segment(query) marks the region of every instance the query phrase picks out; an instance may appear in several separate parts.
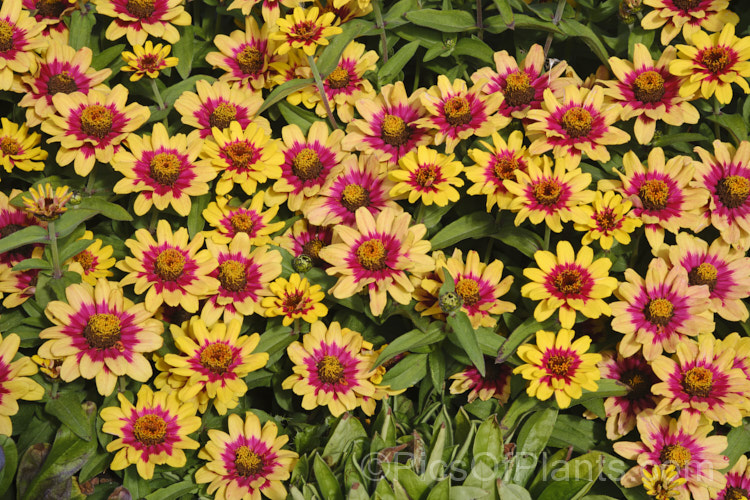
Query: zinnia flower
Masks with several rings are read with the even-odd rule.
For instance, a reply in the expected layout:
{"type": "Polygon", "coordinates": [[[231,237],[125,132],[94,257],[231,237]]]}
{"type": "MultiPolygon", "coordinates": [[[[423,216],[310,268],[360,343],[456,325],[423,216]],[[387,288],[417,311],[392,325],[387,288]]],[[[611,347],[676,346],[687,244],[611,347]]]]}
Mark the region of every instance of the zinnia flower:
{"type": "Polygon", "coordinates": [[[38,185],[29,189],[30,198],[22,197],[24,205],[24,209],[38,218],[45,221],[52,221],[58,219],[67,209],[66,205],[73,195],[68,186],[58,186],[53,189],[50,183],[38,185]]]}
{"type": "Polygon", "coordinates": [[[460,394],[470,390],[467,399],[469,403],[473,402],[477,397],[481,401],[487,401],[493,398],[498,400],[500,404],[506,404],[510,396],[510,383],[512,372],[512,367],[504,363],[499,364],[495,364],[493,359],[485,357],[485,374],[483,377],[474,366],[468,366],[464,370],[448,377],[453,380],[450,389],[450,394],[460,394]]]}
{"type": "Polygon", "coordinates": [[[28,125],[24,123],[20,126],[3,117],[1,121],[0,136],[0,165],[10,174],[14,168],[27,172],[44,170],[44,162],[49,154],[39,146],[42,137],[37,133],[29,133],[28,125]]]}
{"type": "Polygon", "coordinates": [[[121,67],[122,71],[134,73],[130,76],[130,81],[137,81],[144,76],[154,79],[158,78],[161,71],[167,68],[176,66],[179,62],[177,57],[168,57],[172,47],[168,44],[164,45],[160,44],[155,45],[149,40],[143,45],[137,45],[133,47],[133,52],[123,51],[122,58],[128,65],[121,67]]]}
{"type": "Polygon", "coordinates": [[[0,435],[11,437],[12,431],[12,422],[10,417],[16,414],[19,409],[18,400],[35,401],[41,400],[45,392],[44,388],[29,377],[36,374],[38,370],[37,366],[28,356],[21,356],[15,359],[20,345],[20,337],[16,334],[12,333],[0,338],[0,435]]]}
{"type": "Polygon", "coordinates": [[[251,412],[246,412],[244,422],[239,415],[233,414],[228,417],[228,426],[229,434],[216,429],[208,429],[209,440],[197,456],[209,462],[195,472],[196,483],[209,483],[208,494],[215,494],[215,500],[243,499],[258,500],[263,496],[276,500],[286,499],[287,493],[282,482],[289,478],[298,458],[297,453],[282,449],[289,439],[286,435],[278,436],[278,429],[274,421],[267,421],[261,430],[260,419],[251,412]]]}
{"type": "Polygon", "coordinates": [[[287,250],[295,257],[302,255],[306,255],[312,259],[314,265],[320,267],[327,267],[327,263],[320,257],[320,251],[332,243],[333,229],[330,227],[320,227],[309,224],[306,219],[300,219],[293,224],[282,236],[277,239],[276,244],[287,250]]]}
{"type": "Polygon", "coordinates": [[[463,187],[464,181],[459,176],[464,167],[460,161],[455,161],[455,154],[443,155],[432,149],[425,146],[420,146],[416,152],[412,151],[401,158],[398,163],[398,168],[389,171],[388,178],[396,184],[390,189],[390,196],[394,199],[407,198],[409,203],[420,201],[426,206],[434,204],[438,206],[445,206],[450,202],[457,202],[460,196],[455,187],[463,187]]]}
{"type": "Polygon", "coordinates": [[[102,278],[93,286],[86,283],[69,285],[65,292],[67,302],[53,301],[47,304],[45,314],[56,325],[40,332],[39,338],[47,341],[39,349],[39,355],[44,358],[63,360],[60,375],[63,381],[69,382],[78,378],[95,379],[99,394],[106,396],[113,392],[118,376],[125,376],[144,383],[152,376],[152,368],[144,353],[153,352],[162,346],[163,323],[152,318],[153,313],[147,311],[142,303],[135,304],[124,296],[119,284],[109,282],[102,278]]]}
{"type": "Polygon", "coordinates": [[[67,17],[70,13],[77,5],[75,1],[67,0],[22,0],[23,8],[33,13],[33,16],[37,22],[43,24],[44,28],[41,34],[43,38],[47,40],[51,43],[56,42],[67,44],[69,37],[69,30],[63,18],[67,17]]]}
{"type": "Polygon", "coordinates": [[[725,474],[726,482],[726,487],[717,494],[717,500],[739,500],[750,497],[750,467],[748,467],[748,457],[742,454],[731,469],[725,474]]]}
{"type": "Polygon", "coordinates": [[[684,485],[686,481],[685,478],[679,477],[675,464],[660,464],[642,469],[642,482],[647,495],[652,496],[660,500],[668,500],[673,498],[677,498],[681,495],[680,487],[684,485]]]}
{"type": "Polygon", "coordinates": [[[587,246],[582,246],[576,255],[571,244],[566,241],[561,241],[557,244],[556,255],[548,251],[539,250],[533,255],[539,268],[525,268],[523,274],[532,281],[521,288],[522,296],[539,302],[534,311],[534,318],[539,322],[545,321],[559,308],[559,319],[563,328],[572,328],[576,319],[576,311],[580,311],[586,318],[597,318],[603,315],[607,316],[611,314],[610,307],[603,299],[609,297],[617,287],[617,279],[607,274],[613,262],[607,257],[594,260],[593,250],[587,246]]]}
{"type": "MultiPolygon", "coordinates": [[[[112,257],[114,248],[110,245],[103,246],[102,239],[95,239],[93,242],[80,252],[66,261],[69,270],[80,274],[83,281],[91,285],[95,285],[99,278],[108,278],[114,274],[109,269],[115,265],[116,259],[112,257]]],[[[77,241],[92,240],[94,236],[92,232],[87,230],[77,241]]]]}
{"type": "Polygon", "coordinates": [[[612,191],[606,191],[603,195],[601,191],[596,191],[592,206],[586,205],[579,206],[572,216],[575,223],[574,228],[578,231],[585,231],[582,241],[582,245],[588,245],[597,239],[603,250],[610,250],[615,239],[622,245],[628,245],[631,240],[630,233],[643,224],[641,220],[631,216],[630,211],[632,204],[629,200],[623,201],[622,197],[612,191]]]}
{"type": "Polygon", "coordinates": [[[653,30],[661,27],[661,44],[666,46],[682,31],[683,36],[687,41],[702,28],[708,31],[715,32],[720,31],[726,25],[736,25],[739,21],[739,17],[734,13],[728,10],[729,0],[644,0],[644,4],[655,8],[642,18],[641,25],[645,30],[653,30]]]}
{"type": "Polygon", "coordinates": [[[262,299],[262,306],[265,310],[265,317],[273,317],[282,316],[282,324],[289,327],[297,318],[312,324],[328,314],[328,309],[322,302],[325,296],[320,285],[311,285],[306,278],[301,278],[299,274],[293,273],[287,280],[281,277],[270,283],[269,287],[273,295],[262,299]]]}
{"type": "Polygon", "coordinates": [[[187,436],[201,428],[201,418],[195,415],[196,407],[194,403],[179,403],[176,392],[161,391],[154,393],[147,384],[143,384],[138,392],[135,406],[121,393],[117,394],[120,406],[102,408],[100,415],[104,422],[102,431],[118,437],[106,446],[108,452],[118,451],[109,467],[113,470],[121,470],[135,463],[138,474],[146,480],[153,478],[155,465],[166,465],[177,468],[184,467],[187,462],[184,450],[199,449],[199,443],[187,436]]]}
{"type": "Polygon", "coordinates": [[[36,21],[27,10],[23,9],[21,0],[4,0],[0,9],[0,90],[7,90],[20,91],[17,78],[22,75],[35,73],[37,66],[37,57],[35,51],[44,47],[48,43],[40,36],[45,25],[36,21]]]}
{"type": "Polygon", "coordinates": [[[283,55],[293,49],[302,49],[306,55],[310,56],[314,55],[318,45],[328,45],[327,37],[342,33],[342,28],[331,25],[335,19],[335,13],[327,12],[321,15],[318,7],[311,7],[306,11],[301,7],[295,7],[293,13],[288,15],[283,19],[276,20],[279,30],[270,34],[270,39],[282,42],[276,49],[276,53],[283,55]]]}
{"type": "Polygon", "coordinates": [[[569,407],[572,399],[579,399],[582,395],[582,390],[596,391],[598,387],[597,381],[601,378],[596,364],[601,361],[602,356],[597,353],[587,353],[592,339],[584,335],[573,342],[574,332],[563,328],[557,333],[540,330],[536,333],[536,345],[525,344],[518,347],[517,354],[525,363],[514,369],[513,374],[520,373],[523,378],[530,381],[526,391],[529,396],[545,401],[554,395],[560,409],[569,407]]]}
{"type": "Polygon", "coordinates": [[[202,214],[204,218],[215,230],[205,231],[204,235],[219,244],[229,243],[237,234],[244,233],[248,235],[251,246],[261,246],[271,242],[270,235],[284,227],[284,221],[271,222],[277,214],[279,207],[274,205],[263,212],[265,193],[260,190],[250,201],[240,205],[232,202],[239,200],[224,196],[217,197],[216,201],[209,204],[202,214]]]}
{"type": "Polygon", "coordinates": [[[161,38],[172,44],[179,42],[180,36],[176,26],[189,26],[192,20],[190,14],[184,10],[184,5],[182,1],[168,0],[95,0],[97,13],[113,18],[105,33],[106,40],[116,40],[125,35],[130,46],[144,45],[149,35],[156,38],[161,38]]]}

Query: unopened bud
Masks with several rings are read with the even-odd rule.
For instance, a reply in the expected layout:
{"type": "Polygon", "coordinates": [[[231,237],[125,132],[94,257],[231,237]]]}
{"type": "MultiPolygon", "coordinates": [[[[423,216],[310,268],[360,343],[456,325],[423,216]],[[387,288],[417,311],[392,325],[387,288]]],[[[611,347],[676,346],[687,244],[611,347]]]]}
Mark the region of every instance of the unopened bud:
{"type": "Polygon", "coordinates": [[[458,294],[454,292],[446,292],[439,297],[439,305],[441,309],[445,314],[449,314],[458,310],[461,306],[463,302],[462,298],[458,294]]]}
{"type": "Polygon", "coordinates": [[[293,259],[292,266],[295,272],[300,273],[305,273],[309,271],[313,268],[313,261],[311,257],[305,254],[301,254],[293,259]]]}

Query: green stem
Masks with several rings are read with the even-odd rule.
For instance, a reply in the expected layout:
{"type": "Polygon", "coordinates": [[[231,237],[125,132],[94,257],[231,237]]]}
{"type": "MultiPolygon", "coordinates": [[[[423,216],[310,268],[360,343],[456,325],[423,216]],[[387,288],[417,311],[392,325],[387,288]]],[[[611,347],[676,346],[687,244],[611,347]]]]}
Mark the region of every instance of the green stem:
{"type": "Polygon", "coordinates": [[[720,108],[720,104],[716,96],[714,96],[713,105],[713,114],[715,119],[714,124],[715,139],[721,139],[721,130],[720,125],[718,121],[718,117],[721,113],[720,108]]]}
{"type": "Polygon", "coordinates": [[[297,337],[301,330],[300,322],[300,318],[295,318],[293,321],[293,329],[292,334],[297,337]]]}
{"type": "Polygon", "coordinates": [[[56,399],[57,397],[59,382],[58,380],[53,380],[50,395],[50,399],[56,399]]]}
{"type": "Polygon", "coordinates": [[[94,194],[95,191],[94,186],[95,180],[96,164],[93,169],[91,171],[88,176],[86,187],[84,191],[85,193],[90,195],[94,194]]]}
{"type": "Polygon", "coordinates": [[[321,76],[317,67],[313,56],[308,55],[308,60],[319,92],[332,129],[335,130],[339,128],[331,110],[330,104],[327,97],[321,76]]]}
{"type": "Polygon", "coordinates": [[[150,79],[152,91],[157,102],[158,108],[161,110],[166,109],[163,99],[156,83],[156,79],[150,79]]]}
{"type": "Polygon", "coordinates": [[[551,232],[549,225],[545,224],[545,229],[544,240],[543,247],[544,245],[544,250],[549,250],[550,246],[551,232]]]}
{"type": "Polygon", "coordinates": [[[421,223],[424,217],[425,206],[423,202],[420,202],[420,203],[418,208],[414,219],[415,223],[421,223]]]}
{"type": "Polygon", "coordinates": [[[149,233],[153,234],[155,232],[158,220],[158,212],[155,207],[152,207],[152,212],[151,217],[148,228],[149,232],[149,233]]]}
{"type": "Polygon", "coordinates": [[[421,64],[416,64],[415,67],[414,79],[414,83],[412,93],[416,92],[418,90],[419,86],[420,76],[420,72],[421,64]]]}
{"type": "Polygon", "coordinates": [[[55,225],[55,221],[50,221],[48,224],[48,233],[50,241],[50,247],[52,256],[53,274],[53,279],[60,279],[62,276],[62,270],[60,265],[59,250],[58,251],[57,235],[55,225]]]}
{"type": "Polygon", "coordinates": [[[482,0],[476,0],[476,25],[478,29],[478,36],[479,40],[483,40],[483,19],[482,0]]]}
{"type": "Polygon", "coordinates": [[[388,49],[385,28],[385,24],[383,18],[380,4],[381,0],[374,0],[372,4],[375,15],[376,21],[376,28],[380,30],[381,46],[381,52],[382,62],[385,63],[388,61],[388,49]]]}
{"type": "Polygon", "coordinates": [[[119,377],[118,378],[118,392],[123,393],[127,390],[128,381],[126,376],[121,376],[119,377]]]}
{"type": "MultiPolygon", "coordinates": [[[[494,244],[494,238],[489,238],[489,241],[487,245],[483,263],[488,264],[491,258],[494,244]]],[[[498,231],[498,228],[501,217],[502,211],[498,210],[495,219],[495,230],[498,231]]]]}
{"type": "Polygon", "coordinates": [[[646,229],[642,227],[636,231],[638,231],[635,239],[633,247],[633,251],[629,260],[628,268],[634,268],[636,262],[638,257],[638,252],[641,240],[646,229]]]}
{"type": "MultiPolygon", "coordinates": [[[[561,19],[564,9],[567,0],[558,0],[556,11],[553,19],[553,23],[556,27],[561,19]]],[[[546,59],[548,53],[553,39],[554,34],[550,32],[547,37],[544,47],[544,55],[546,59]]]]}

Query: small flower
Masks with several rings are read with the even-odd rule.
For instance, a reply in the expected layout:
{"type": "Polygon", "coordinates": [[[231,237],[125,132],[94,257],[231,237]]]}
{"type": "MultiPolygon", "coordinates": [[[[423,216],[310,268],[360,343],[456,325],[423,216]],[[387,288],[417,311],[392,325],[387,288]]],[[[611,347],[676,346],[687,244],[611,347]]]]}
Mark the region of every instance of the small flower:
{"type": "Polygon", "coordinates": [[[11,436],[12,432],[12,422],[10,417],[16,414],[19,409],[17,400],[38,401],[44,396],[44,388],[29,377],[36,374],[38,370],[36,366],[29,357],[21,356],[15,359],[20,345],[20,339],[18,335],[12,333],[0,338],[0,395],[0,435],[11,436]]]}
{"type": "MultiPolygon", "coordinates": [[[[88,247],[69,259],[66,263],[70,271],[79,273],[83,281],[91,285],[95,285],[99,278],[108,278],[114,274],[109,269],[115,265],[116,259],[112,257],[113,249],[111,245],[102,246],[103,244],[102,239],[95,239],[88,247]]],[[[78,240],[93,240],[93,233],[90,231],[86,231],[78,240]]]]}
{"type": "Polygon", "coordinates": [[[161,71],[167,68],[176,66],[179,62],[177,57],[168,57],[172,47],[167,44],[159,44],[155,45],[149,40],[143,45],[134,45],[133,52],[123,51],[122,58],[128,64],[120,69],[126,72],[133,72],[129,81],[138,81],[144,76],[154,79],[158,78],[161,71]]]}
{"type": "Polygon", "coordinates": [[[697,31],[688,42],[692,45],[677,45],[679,59],[672,61],[669,66],[670,73],[685,78],[680,88],[680,96],[690,98],[699,93],[705,100],[715,94],[718,101],[723,104],[729,104],[733,96],[731,83],[736,83],[746,94],[750,93],[750,86],[745,79],[750,75],[749,52],[747,48],[750,43],[750,37],[739,38],[735,36],[735,24],[725,24],[720,33],[708,35],[702,31],[697,31]]]}
{"type": "Polygon", "coordinates": [[[328,314],[328,309],[322,302],[325,296],[320,285],[311,285],[306,278],[301,278],[299,274],[293,272],[288,281],[282,277],[277,279],[269,285],[271,292],[275,295],[262,298],[262,306],[265,310],[265,317],[271,317],[282,316],[282,324],[287,327],[299,318],[308,323],[314,323],[328,314]]]}
{"type": "Polygon", "coordinates": [[[288,15],[283,19],[276,20],[279,30],[270,34],[270,39],[282,42],[276,49],[277,54],[284,55],[292,49],[302,49],[306,55],[313,56],[318,45],[328,45],[327,37],[342,33],[342,28],[332,25],[336,16],[331,12],[327,12],[321,15],[318,7],[311,7],[306,11],[300,7],[295,7],[293,13],[288,15]]]}
{"type": "Polygon", "coordinates": [[[288,479],[298,459],[297,453],[282,449],[289,439],[286,435],[278,436],[278,428],[273,421],[267,421],[261,430],[260,419],[251,412],[246,412],[244,421],[239,415],[233,414],[229,416],[228,423],[229,434],[216,429],[208,429],[209,440],[197,456],[209,462],[196,472],[195,478],[197,483],[209,483],[208,494],[215,494],[216,500],[241,499],[260,500],[261,496],[267,497],[274,500],[286,498],[287,493],[282,482],[288,479]]]}
{"type": "Polygon", "coordinates": [[[388,176],[390,180],[397,184],[390,189],[390,196],[394,199],[408,198],[408,202],[413,204],[420,200],[426,206],[434,204],[438,206],[445,206],[450,202],[457,202],[460,196],[455,187],[463,187],[464,181],[459,176],[464,167],[460,161],[455,161],[455,156],[451,154],[447,156],[425,146],[419,146],[418,151],[409,153],[401,158],[398,163],[398,168],[389,171],[388,176]]]}
{"type": "Polygon", "coordinates": [[[1,118],[0,139],[0,165],[10,174],[14,168],[27,172],[44,170],[44,162],[49,154],[39,146],[42,137],[37,133],[29,133],[28,123],[24,123],[20,127],[6,118],[1,118]]]}
{"type": "Polygon", "coordinates": [[[482,401],[487,401],[492,398],[496,399],[502,404],[506,404],[510,396],[510,384],[512,372],[512,367],[504,363],[500,364],[495,364],[493,359],[485,357],[485,375],[481,375],[475,366],[468,366],[463,371],[448,377],[453,380],[450,389],[450,394],[460,394],[470,390],[467,400],[470,403],[478,398],[482,401]]]}
{"type": "Polygon", "coordinates": [[[561,241],[557,244],[556,255],[548,251],[539,250],[533,255],[539,268],[524,268],[523,275],[532,281],[522,287],[521,292],[524,297],[540,301],[534,312],[534,317],[539,323],[548,318],[559,308],[559,318],[563,328],[572,328],[576,319],[576,311],[580,311],[586,318],[597,318],[602,315],[611,316],[610,306],[602,299],[609,297],[617,287],[617,279],[607,274],[613,262],[607,257],[594,260],[593,250],[585,245],[575,254],[572,245],[566,241],[561,241]]]}
{"type": "Polygon", "coordinates": [[[446,315],[450,314],[460,309],[463,303],[463,300],[460,295],[454,292],[445,292],[439,296],[437,303],[442,313],[446,315]]]}
{"type": "Polygon", "coordinates": [[[601,191],[596,191],[592,206],[586,205],[579,206],[577,211],[573,214],[574,228],[578,231],[585,231],[582,241],[582,245],[588,245],[597,239],[603,250],[610,250],[615,239],[622,245],[628,245],[631,240],[630,233],[643,224],[641,220],[630,215],[632,204],[629,200],[623,201],[622,197],[612,191],[607,191],[603,195],[601,191]]]}
{"type": "Polygon", "coordinates": [[[294,374],[288,377],[282,384],[283,389],[292,389],[296,395],[303,395],[302,408],[311,410],[319,406],[327,406],[332,415],[336,417],[359,406],[359,397],[364,396],[372,397],[375,393],[375,388],[368,378],[372,375],[372,358],[363,356],[360,352],[363,340],[360,334],[347,328],[342,328],[338,322],[334,322],[328,327],[319,321],[312,324],[310,333],[303,336],[302,343],[295,341],[287,349],[287,353],[294,365],[294,374]]]}
{"type": "Polygon", "coordinates": [[[668,500],[672,498],[678,498],[681,496],[680,487],[685,484],[686,480],[678,476],[677,468],[675,464],[667,465],[654,465],[649,468],[643,468],[642,473],[642,483],[647,495],[655,497],[658,500],[668,500]]]}
{"type": "Polygon", "coordinates": [[[24,205],[26,211],[44,221],[53,221],[59,218],[67,209],[66,204],[71,198],[73,194],[68,186],[57,187],[53,188],[49,182],[43,185],[38,185],[36,189],[32,186],[29,190],[30,198],[24,197],[22,198],[24,205]]]}
{"type": "Polygon", "coordinates": [[[728,10],[729,0],[644,0],[644,4],[654,8],[641,21],[642,27],[647,30],[662,28],[661,35],[661,43],[666,46],[682,31],[683,36],[687,41],[702,28],[712,32],[718,32],[726,25],[736,25],[739,21],[737,14],[728,10]]]}
{"type": "Polygon", "coordinates": [[[572,399],[580,399],[583,390],[597,391],[600,372],[596,365],[603,358],[597,353],[587,353],[592,340],[587,336],[583,336],[573,342],[574,333],[572,330],[562,329],[557,333],[540,330],[536,333],[536,345],[528,344],[521,345],[516,352],[525,363],[512,370],[515,375],[519,373],[530,382],[526,390],[528,395],[544,401],[554,395],[560,409],[569,407],[572,399]]]}
{"type": "Polygon", "coordinates": [[[135,463],[138,474],[145,479],[153,478],[155,465],[166,465],[177,468],[184,467],[187,461],[184,450],[199,449],[199,443],[187,436],[201,427],[201,419],[195,415],[196,407],[194,403],[179,403],[176,392],[161,391],[154,393],[147,384],[143,384],[138,392],[135,406],[121,393],[117,394],[120,406],[102,408],[100,416],[104,421],[102,431],[118,437],[106,446],[108,452],[118,451],[109,467],[113,470],[122,470],[135,463]]]}
{"type": "Polygon", "coordinates": [[[31,359],[39,368],[39,370],[47,379],[52,380],[59,379],[61,370],[62,361],[59,360],[43,358],[38,355],[33,355],[31,359]]]}
{"type": "Polygon", "coordinates": [[[190,14],[184,10],[184,3],[171,0],[96,0],[96,13],[113,18],[105,33],[106,40],[117,40],[123,36],[127,37],[128,43],[132,46],[144,45],[149,35],[156,38],[161,38],[172,44],[180,41],[180,35],[176,26],[189,26],[192,20],[190,14]]]}
{"type": "Polygon", "coordinates": [[[69,30],[63,19],[67,17],[76,6],[76,2],[69,0],[22,0],[23,8],[33,13],[33,16],[37,22],[43,25],[42,37],[51,42],[67,43],[69,36],[69,30]]]}
{"type": "Polygon", "coordinates": [[[284,227],[284,221],[271,222],[277,214],[279,207],[275,206],[263,211],[264,206],[265,192],[260,191],[248,202],[241,205],[233,203],[239,199],[225,196],[217,197],[215,202],[211,202],[201,215],[215,230],[202,232],[206,237],[218,244],[225,244],[230,242],[237,234],[244,233],[248,235],[251,246],[261,246],[271,242],[270,235],[284,227]]]}

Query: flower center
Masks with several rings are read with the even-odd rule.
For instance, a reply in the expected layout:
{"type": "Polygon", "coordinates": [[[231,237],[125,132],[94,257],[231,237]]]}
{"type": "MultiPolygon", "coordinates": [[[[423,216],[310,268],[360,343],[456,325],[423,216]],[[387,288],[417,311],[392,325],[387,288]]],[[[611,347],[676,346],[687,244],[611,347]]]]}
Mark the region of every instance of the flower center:
{"type": "Polygon", "coordinates": [[[356,252],[359,263],[366,269],[372,271],[383,270],[386,266],[386,250],[382,240],[375,238],[377,239],[371,239],[359,245],[356,252]]]}
{"type": "Polygon", "coordinates": [[[246,141],[239,141],[229,144],[221,150],[230,161],[235,170],[245,170],[256,162],[260,152],[251,144],[246,141]]]}
{"type": "Polygon", "coordinates": [[[247,477],[259,474],[263,471],[264,465],[262,457],[244,445],[242,445],[236,449],[234,462],[237,472],[240,476],[247,477]]]}
{"type": "Polygon", "coordinates": [[[209,118],[209,124],[212,128],[216,127],[223,130],[229,127],[232,122],[236,120],[237,110],[235,106],[230,103],[222,102],[214,109],[209,118]]]}
{"type": "Polygon", "coordinates": [[[640,101],[644,103],[652,103],[659,102],[665,94],[664,79],[657,71],[650,70],[640,74],[634,81],[633,90],[634,96],[640,101]]]}
{"type": "Polygon", "coordinates": [[[171,153],[159,153],[154,156],[151,161],[149,166],[150,170],[150,175],[155,181],[164,186],[172,187],[178,179],[182,170],[182,163],[176,155],[171,153]]]}
{"type": "Polygon", "coordinates": [[[308,241],[302,245],[302,254],[308,256],[316,262],[320,262],[319,252],[325,245],[323,241],[319,239],[315,238],[308,241]]]}
{"type": "Polygon", "coordinates": [[[417,170],[414,174],[415,181],[421,186],[425,188],[430,188],[439,177],[440,172],[437,166],[432,164],[418,166],[417,170]]]}
{"type": "Polygon", "coordinates": [[[544,179],[533,185],[533,195],[538,203],[545,206],[551,206],[557,203],[561,195],[561,186],[555,179],[544,179]]]}
{"type": "Polygon", "coordinates": [[[561,124],[562,126],[571,138],[579,138],[587,135],[591,131],[593,119],[589,111],[586,110],[581,107],[572,107],[563,115],[561,124]]]}
{"type": "Polygon", "coordinates": [[[66,5],[64,4],[68,3],[60,0],[39,0],[35,3],[35,7],[38,15],[45,17],[52,18],[59,18],[62,13],[70,4],[66,5]]]}
{"type": "Polygon", "coordinates": [[[13,36],[15,28],[15,24],[9,22],[4,20],[0,20],[0,52],[4,52],[13,49],[14,45],[14,41],[13,36]]]}
{"type": "Polygon", "coordinates": [[[112,347],[121,339],[121,328],[120,319],[115,315],[106,313],[104,314],[95,314],[89,317],[87,323],[82,332],[90,348],[95,349],[107,349],[112,347]]]}
{"type": "Polygon", "coordinates": [[[282,306],[284,310],[286,315],[302,311],[302,305],[308,301],[303,301],[304,297],[304,292],[296,291],[290,294],[286,294],[283,301],[282,306]]]}
{"type": "Polygon", "coordinates": [[[146,54],[140,59],[139,64],[139,69],[143,71],[149,72],[158,71],[162,68],[160,66],[162,60],[157,55],[153,54],[146,54]]]}
{"type": "Polygon", "coordinates": [[[165,441],[167,430],[167,424],[163,418],[153,414],[147,414],[138,418],[133,426],[133,434],[136,440],[148,446],[158,445],[165,441]]]}
{"type": "Polygon", "coordinates": [[[748,494],[749,496],[748,490],[742,488],[734,487],[728,487],[724,495],[724,500],[748,500],[748,494]]]}
{"type": "Polygon", "coordinates": [[[164,281],[176,281],[182,274],[186,260],[183,254],[179,251],[171,247],[160,252],[155,262],[154,269],[155,274],[164,281]]]}
{"type": "Polygon", "coordinates": [[[723,71],[726,67],[730,65],[730,55],[727,49],[723,47],[712,47],[705,50],[700,57],[700,62],[703,63],[706,68],[713,73],[717,74],[723,71]]]}
{"type": "Polygon", "coordinates": [[[370,202],[370,194],[365,188],[357,184],[349,184],[342,190],[341,199],[341,204],[349,211],[353,213],[359,208],[369,206],[370,202]]]}
{"type": "Polygon", "coordinates": [[[673,316],[674,314],[674,305],[668,300],[663,298],[660,298],[649,301],[644,311],[645,318],[654,325],[663,326],[667,325],[673,316]]]}
{"type": "Polygon", "coordinates": [[[125,7],[128,12],[133,15],[133,17],[144,19],[150,17],[154,13],[155,9],[155,0],[128,0],[125,7]]]}
{"type": "Polygon", "coordinates": [[[244,74],[255,74],[259,72],[263,69],[264,58],[262,52],[256,48],[251,46],[246,46],[242,51],[237,54],[237,64],[244,74]]]}
{"type": "Polygon", "coordinates": [[[62,71],[61,73],[51,76],[47,83],[47,93],[51,96],[61,92],[65,94],[69,94],[78,90],[78,87],[74,78],[70,75],[68,71],[62,71]]]}
{"type": "Polygon", "coordinates": [[[673,5],[677,8],[687,12],[688,11],[696,7],[700,4],[702,0],[672,0],[673,5]]]}
{"type": "Polygon", "coordinates": [[[746,177],[735,175],[721,178],[716,185],[716,193],[721,202],[728,208],[737,208],[743,205],[750,194],[750,182],[746,177]]]}
{"type": "Polygon", "coordinates": [[[230,223],[235,233],[241,233],[243,232],[251,235],[254,229],[255,224],[253,218],[247,214],[241,213],[237,213],[232,215],[230,219],[230,223]]]}
{"type": "Polygon", "coordinates": [[[81,125],[81,129],[88,135],[103,139],[110,133],[113,122],[113,113],[108,109],[101,105],[88,105],[82,112],[80,117],[81,125]]]}
{"type": "Polygon", "coordinates": [[[564,376],[568,375],[573,360],[570,356],[564,355],[553,355],[548,358],[546,365],[547,370],[552,373],[558,376],[564,376]]]}
{"type": "Polygon", "coordinates": [[[553,280],[554,287],[563,295],[575,295],[580,293],[583,287],[583,282],[581,274],[578,270],[572,269],[564,269],[555,276],[553,280]]]}
{"type": "Polygon", "coordinates": [[[535,90],[530,84],[530,78],[526,72],[520,70],[507,75],[505,84],[504,93],[505,100],[512,106],[524,106],[529,104],[535,96],[535,90]]]}
{"type": "Polygon", "coordinates": [[[407,143],[411,136],[411,129],[400,116],[386,114],[383,119],[381,130],[381,137],[385,143],[396,147],[401,146],[407,143]]]}
{"type": "Polygon", "coordinates": [[[294,158],[292,164],[292,173],[304,182],[313,180],[318,178],[323,169],[323,166],[316,151],[310,148],[303,148],[294,158]]]}
{"type": "Polygon", "coordinates": [[[224,289],[233,292],[238,292],[243,290],[246,288],[247,280],[247,275],[246,266],[241,262],[233,260],[228,260],[219,265],[219,270],[218,279],[224,289]]]}
{"type": "Polygon", "coordinates": [[[349,71],[345,69],[338,66],[330,73],[326,79],[329,87],[333,89],[340,89],[346,87],[350,82],[350,76],[349,71]]]}
{"type": "Polygon", "coordinates": [[[443,109],[447,122],[453,126],[459,126],[467,124],[471,121],[472,117],[470,104],[466,98],[459,96],[454,96],[446,101],[444,104],[443,109]]]}
{"type": "Polygon", "coordinates": [[[20,144],[14,139],[10,137],[3,137],[0,141],[0,151],[5,155],[14,155],[18,153],[20,149],[20,144]]]}
{"type": "Polygon", "coordinates": [[[88,272],[93,266],[94,262],[94,257],[89,251],[85,250],[73,257],[74,261],[79,263],[84,271],[84,272],[88,272]]]}
{"type": "Polygon", "coordinates": [[[610,232],[618,227],[618,223],[616,215],[612,209],[608,207],[604,207],[601,211],[595,213],[593,217],[596,222],[598,228],[601,232],[606,233],[610,232]]]}
{"type": "Polygon", "coordinates": [[[708,397],[711,392],[713,384],[713,375],[711,371],[702,367],[694,367],[683,374],[682,381],[682,385],[686,393],[691,396],[700,397],[708,397]]]}
{"type": "Polygon", "coordinates": [[[501,156],[496,156],[493,171],[496,178],[501,181],[506,180],[515,180],[515,172],[519,167],[519,162],[515,157],[509,154],[504,154],[501,156]]]}
{"type": "Polygon", "coordinates": [[[344,379],[344,368],[340,361],[334,356],[326,355],[317,363],[318,377],[323,383],[330,384],[334,384],[341,383],[344,379]]]}
{"type": "Polygon", "coordinates": [[[304,41],[313,41],[317,39],[319,35],[320,31],[320,27],[314,22],[310,21],[304,21],[294,25],[292,28],[291,33],[295,38],[300,39],[304,41]]]}
{"type": "Polygon", "coordinates": [[[640,399],[650,394],[651,383],[650,385],[647,379],[643,372],[638,370],[629,370],[622,374],[620,378],[621,381],[630,387],[630,390],[626,396],[630,399],[640,399]]]}
{"type": "Polygon", "coordinates": [[[24,227],[20,225],[11,223],[6,225],[1,228],[0,229],[0,238],[3,238],[8,236],[18,231],[24,227]]]}
{"type": "Polygon", "coordinates": [[[682,469],[690,463],[692,456],[688,449],[679,444],[671,444],[663,447],[660,453],[660,459],[663,464],[673,464],[682,469]]]}
{"type": "Polygon", "coordinates": [[[656,179],[652,179],[644,182],[639,189],[638,194],[644,208],[648,210],[663,210],[667,205],[670,192],[669,187],[666,182],[656,179]]]}
{"type": "Polygon", "coordinates": [[[464,305],[471,306],[477,303],[481,298],[479,285],[475,279],[465,278],[459,281],[455,286],[455,292],[462,298],[464,305]]]}
{"type": "Polygon", "coordinates": [[[698,285],[708,285],[709,291],[713,292],[717,282],[717,268],[710,263],[704,262],[689,271],[688,275],[689,281],[689,285],[693,286],[698,285]]]}
{"type": "Polygon", "coordinates": [[[221,343],[213,343],[204,348],[200,355],[200,361],[201,365],[215,374],[220,375],[226,373],[229,366],[234,359],[232,349],[227,344],[221,343]]]}

